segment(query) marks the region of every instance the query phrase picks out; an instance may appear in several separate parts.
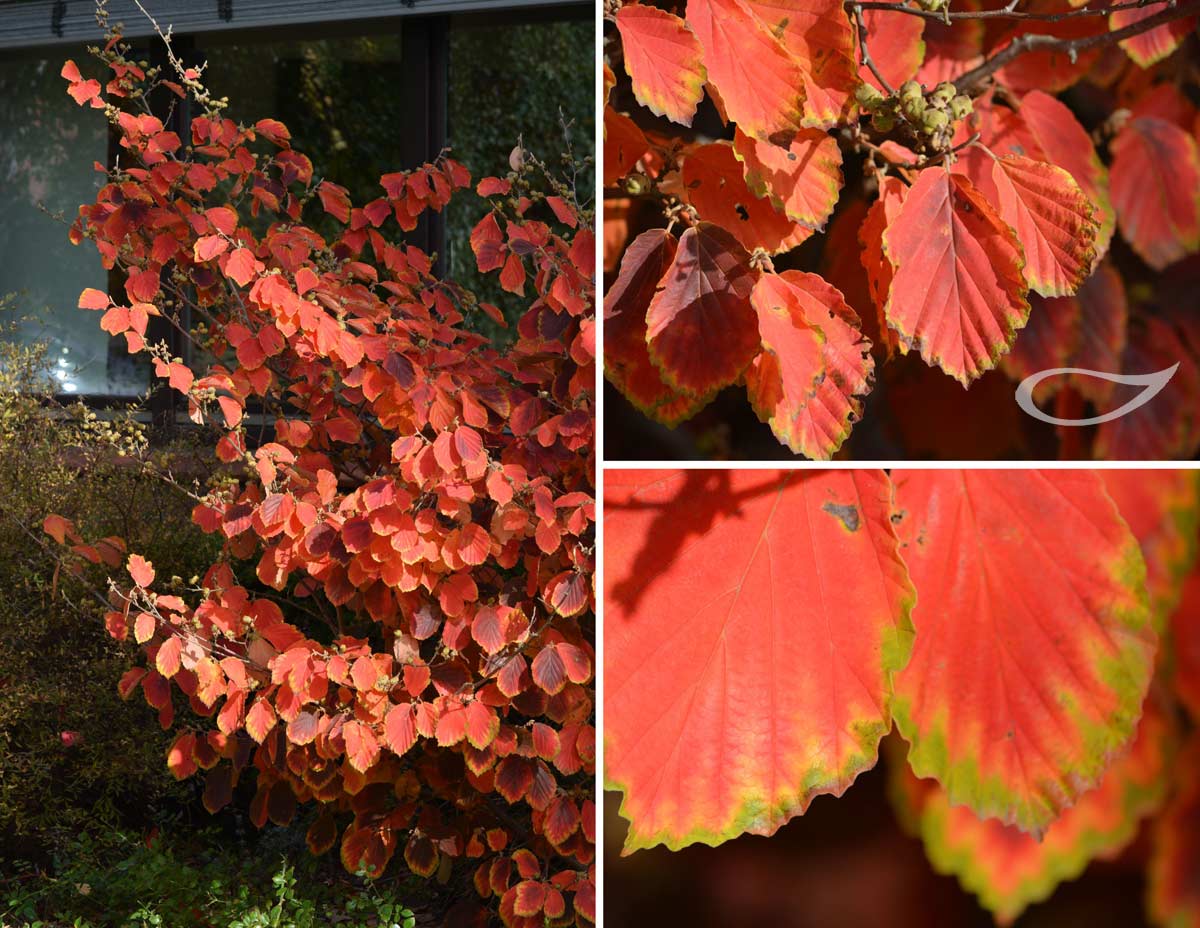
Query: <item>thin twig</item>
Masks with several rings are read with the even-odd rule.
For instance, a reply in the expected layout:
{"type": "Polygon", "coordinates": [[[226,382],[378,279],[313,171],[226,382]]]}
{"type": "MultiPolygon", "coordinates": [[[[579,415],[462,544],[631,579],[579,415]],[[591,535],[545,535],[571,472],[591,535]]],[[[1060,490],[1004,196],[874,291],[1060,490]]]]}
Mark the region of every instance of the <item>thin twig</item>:
{"type": "Polygon", "coordinates": [[[999,19],[1017,21],[1057,22],[1074,18],[1106,16],[1110,13],[1162,4],[1171,4],[1172,0],[1131,0],[1104,8],[1091,8],[1087,6],[1069,11],[1046,13],[1016,11],[1013,2],[1001,9],[978,11],[931,11],[899,3],[893,3],[877,0],[845,0],[844,7],[849,10],[857,7],[863,10],[872,10],[899,13],[942,22],[950,21],[999,19]]]}
{"type": "Polygon", "coordinates": [[[870,55],[867,44],[868,32],[866,28],[862,12],[864,5],[860,2],[854,2],[851,6],[858,34],[861,64],[869,69],[879,83],[881,88],[889,96],[895,95],[895,91],[888,82],[870,55]]]}
{"type": "Polygon", "coordinates": [[[1200,13],[1200,0],[1190,0],[1176,6],[1166,8],[1153,15],[1121,29],[1090,36],[1068,39],[1042,34],[1027,34],[1018,37],[1005,47],[979,65],[956,78],[954,84],[959,93],[963,93],[980,84],[995,72],[1025,53],[1036,51],[1064,52],[1073,57],[1081,52],[1110,45],[1143,33],[1162,25],[1200,13]]]}

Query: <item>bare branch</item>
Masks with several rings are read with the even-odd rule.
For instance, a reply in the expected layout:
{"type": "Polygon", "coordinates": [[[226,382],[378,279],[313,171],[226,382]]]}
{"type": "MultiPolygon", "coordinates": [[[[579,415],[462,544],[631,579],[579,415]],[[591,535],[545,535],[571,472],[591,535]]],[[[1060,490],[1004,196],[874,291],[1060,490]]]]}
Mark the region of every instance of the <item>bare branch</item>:
{"type": "Polygon", "coordinates": [[[995,72],[1020,56],[1032,51],[1058,51],[1073,56],[1081,52],[1110,45],[1143,33],[1167,23],[1200,13],[1200,0],[1188,0],[1172,7],[1166,7],[1155,14],[1121,29],[1084,37],[1065,39],[1050,35],[1038,34],[1028,34],[1020,36],[979,65],[956,78],[954,84],[959,92],[966,92],[982,83],[995,72]]]}
{"type": "Polygon", "coordinates": [[[898,13],[941,22],[951,21],[996,19],[1018,21],[1057,22],[1074,18],[1106,16],[1111,13],[1131,9],[1135,9],[1162,4],[1171,5],[1173,0],[1130,0],[1107,7],[1093,8],[1086,6],[1074,10],[1048,13],[1015,11],[1015,2],[997,10],[971,11],[931,11],[900,3],[885,2],[881,0],[845,0],[844,6],[848,11],[856,8],[898,13]]]}
{"type": "Polygon", "coordinates": [[[862,13],[863,8],[869,4],[855,2],[849,5],[852,11],[858,35],[858,42],[860,53],[861,64],[869,69],[888,96],[894,95],[895,91],[887,81],[870,55],[867,44],[868,34],[862,13]]]}

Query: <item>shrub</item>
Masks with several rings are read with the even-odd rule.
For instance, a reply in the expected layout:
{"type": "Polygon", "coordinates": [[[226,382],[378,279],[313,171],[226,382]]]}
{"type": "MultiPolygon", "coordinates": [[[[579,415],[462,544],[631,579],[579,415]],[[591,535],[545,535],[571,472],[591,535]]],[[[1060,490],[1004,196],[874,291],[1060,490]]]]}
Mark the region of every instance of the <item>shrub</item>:
{"type": "Polygon", "coordinates": [[[364,880],[322,865],[286,829],[271,829],[256,842],[235,839],[211,827],[185,836],[167,834],[151,840],[120,832],[98,841],[86,835],[69,843],[63,861],[52,874],[32,878],[32,873],[19,873],[8,880],[0,897],[0,919],[11,928],[97,928],[103,926],[190,928],[307,928],[335,924],[349,928],[413,928],[419,916],[401,901],[413,887],[402,883],[364,880]]]}
{"type": "MultiPolygon", "coordinates": [[[[125,301],[87,289],[80,307],[104,312],[100,325],[152,358],[157,375],[186,397],[192,420],[221,428],[214,456],[227,467],[223,481],[198,497],[192,518],[223,543],[220,556],[186,589],[168,590],[161,579],[174,565],[131,553],[110,591],[109,631],[141,643],[147,662],[124,675],[121,693],[142,692],[166,728],[176,723],[175,690],[203,723],[181,725],[167,759],[177,778],[204,772],[204,804],[213,812],[231,802],[238,783],[252,783],[251,820],[287,825],[311,801],[320,809],[306,835],[310,849],[321,854],[338,843],[345,868],[379,877],[400,847],[408,870],[478,894],[512,926],[593,918],[592,534],[593,234],[573,190],[531,156],[518,155],[507,178],[486,178],[475,188],[492,206],[470,235],[479,268],[517,296],[533,290],[513,344],[500,350],[471,330],[471,321],[500,315],[457,284],[431,276],[429,256],[398,241],[425,209],[441,210],[471,178],[449,158],[381,178],[382,196],[356,207],[343,187],[317,178],[279,120],[236,125],[193,68],[167,75],[131,60],[117,33],[98,55],[114,73],[105,89],[68,62],[62,71],[76,102],[103,110],[123,148],[121,166],[73,226],[74,241],[92,240],[106,264],[126,272],[125,301]],[[140,105],[161,87],[196,105],[188,144],[140,105]],[[146,336],[148,319],[162,316],[213,361],[197,373],[146,336]],[[330,241],[301,219],[309,203],[339,230],[330,241]]],[[[44,528],[80,559],[105,557],[69,520],[51,517],[44,528]]]]}
{"type": "Polygon", "coordinates": [[[114,685],[133,650],[110,639],[99,619],[105,608],[81,579],[59,571],[37,550],[43,536],[29,532],[52,508],[69,516],[94,538],[119,533],[155,557],[172,562],[181,572],[196,571],[215,546],[189,522],[189,503],[140,467],[149,453],[140,427],[129,414],[105,418],[78,405],[65,407],[54,402],[42,347],[10,340],[16,309],[0,307],[0,508],[0,698],[0,831],[6,835],[0,854],[44,860],[81,828],[99,832],[120,826],[139,827],[183,802],[193,792],[174,783],[160,768],[167,741],[145,726],[154,716],[143,706],[121,702],[114,685]]]}

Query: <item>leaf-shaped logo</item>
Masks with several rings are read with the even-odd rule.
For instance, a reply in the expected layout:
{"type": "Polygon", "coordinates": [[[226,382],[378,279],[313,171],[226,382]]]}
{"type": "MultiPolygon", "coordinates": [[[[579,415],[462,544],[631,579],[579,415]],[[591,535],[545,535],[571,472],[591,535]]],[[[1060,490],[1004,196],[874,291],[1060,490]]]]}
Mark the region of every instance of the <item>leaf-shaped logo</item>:
{"type": "Polygon", "coordinates": [[[1177,362],[1169,368],[1146,374],[1118,374],[1081,368],[1066,367],[1047,369],[1029,376],[1020,383],[1015,393],[1016,402],[1027,414],[1054,425],[1071,426],[1089,426],[1115,420],[1146,404],[1165,387],[1181,364],[1177,362]],[[1131,399],[1116,409],[1100,415],[1077,419],[1062,418],[1045,413],[1037,407],[1033,400],[1033,391],[1042,381],[1054,376],[1070,374],[1093,377],[1128,386],[1140,386],[1145,388],[1131,399]]]}

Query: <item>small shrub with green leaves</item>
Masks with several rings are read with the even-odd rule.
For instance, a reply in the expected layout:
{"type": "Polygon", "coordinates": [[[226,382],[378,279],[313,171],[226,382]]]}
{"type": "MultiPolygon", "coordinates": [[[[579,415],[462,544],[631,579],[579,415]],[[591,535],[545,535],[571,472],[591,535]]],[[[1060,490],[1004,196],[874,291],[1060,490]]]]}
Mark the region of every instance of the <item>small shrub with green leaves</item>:
{"type": "Polygon", "coordinates": [[[131,412],[111,415],[55,402],[43,347],[16,341],[17,310],[8,298],[0,301],[0,590],[0,787],[0,859],[47,859],[78,831],[144,826],[179,809],[195,790],[175,782],[161,763],[168,743],[153,724],[154,713],[147,706],[119,699],[115,683],[130,660],[129,651],[105,633],[100,576],[64,574],[46,554],[40,523],[50,510],[65,513],[97,538],[118,534],[183,568],[204,556],[213,544],[190,523],[190,501],[165,487],[147,468],[154,462],[180,456],[181,449],[170,446],[150,451],[143,429],[131,412]]]}

